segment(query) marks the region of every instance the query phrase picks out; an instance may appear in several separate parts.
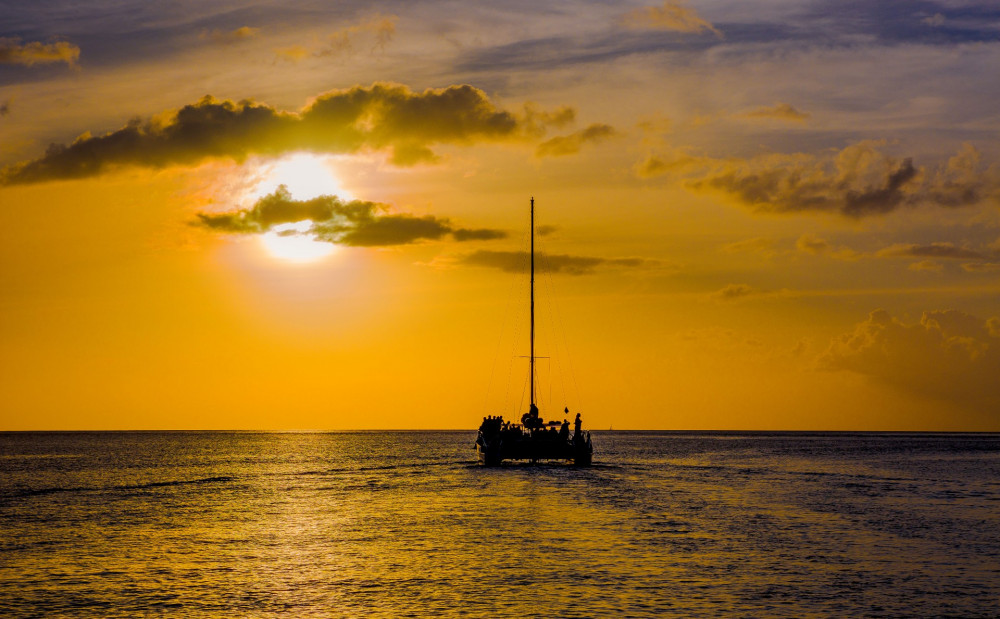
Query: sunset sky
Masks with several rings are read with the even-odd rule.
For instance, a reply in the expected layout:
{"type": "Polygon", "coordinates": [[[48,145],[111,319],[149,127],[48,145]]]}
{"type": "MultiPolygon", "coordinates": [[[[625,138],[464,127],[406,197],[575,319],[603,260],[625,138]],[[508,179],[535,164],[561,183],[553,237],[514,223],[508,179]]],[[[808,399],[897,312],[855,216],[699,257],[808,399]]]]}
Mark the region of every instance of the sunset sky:
{"type": "Polygon", "coordinates": [[[518,417],[525,410],[528,204],[533,195],[538,209],[539,389],[543,418],[580,412],[591,429],[1000,430],[1000,5],[991,0],[755,0],[503,2],[86,2],[6,2],[0,25],[0,430],[475,428],[487,413],[518,417]]]}

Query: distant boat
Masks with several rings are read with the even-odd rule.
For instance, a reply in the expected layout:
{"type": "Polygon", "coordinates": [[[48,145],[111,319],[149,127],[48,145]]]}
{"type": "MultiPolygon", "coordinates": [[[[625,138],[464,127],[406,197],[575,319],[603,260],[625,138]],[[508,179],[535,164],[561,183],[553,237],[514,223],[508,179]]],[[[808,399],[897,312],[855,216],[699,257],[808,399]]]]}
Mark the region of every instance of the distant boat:
{"type": "Polygon", "coordinates": [[[530,275],[530,331],[529,358],[529,387],[530,401],[529,410],[523,414],[520,423],[505,421],[501,415],[485,417],[479,429],[475,445],[479,461],[483,466],[498,466],[505,460],[568,460],[579,466],[589,466],[592,461],[593,448],[590,433],[582,430],[581,416],[577,412],[571,433],[568,420],[545,422],[540,416],[536,401],[535,360],[534,342],[535,338],[535,307],[534,286],[535,264],[534,239],[534,200],[532,196],[530,210],[531,246],[530,275]]]}

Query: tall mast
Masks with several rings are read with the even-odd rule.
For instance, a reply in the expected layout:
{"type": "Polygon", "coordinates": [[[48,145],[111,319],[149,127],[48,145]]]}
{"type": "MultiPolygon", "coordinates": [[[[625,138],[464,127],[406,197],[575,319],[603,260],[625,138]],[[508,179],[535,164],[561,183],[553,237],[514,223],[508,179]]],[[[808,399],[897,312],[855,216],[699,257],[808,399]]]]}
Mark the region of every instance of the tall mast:
{"type": "Polygon", "coordinates": [[[535,372],[534,339],[535,335],[534,296],[534,275],[535,271],[534,250],[534,198],[531,196],[530,221],[530,246],[531,250],[530,267],[530,343],[529,367],[529,388],[531,405],[535,405],[535,388],[534,384],[535,372]]]}

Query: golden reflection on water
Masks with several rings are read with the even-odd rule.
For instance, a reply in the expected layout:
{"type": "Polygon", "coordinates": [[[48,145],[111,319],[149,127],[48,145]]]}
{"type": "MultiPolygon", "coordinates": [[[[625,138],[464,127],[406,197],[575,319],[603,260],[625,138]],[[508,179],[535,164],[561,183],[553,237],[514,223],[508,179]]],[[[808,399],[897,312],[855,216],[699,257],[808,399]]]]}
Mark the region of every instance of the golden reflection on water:
{"type": "Polygon", "coordinates": [[[983,525],[995,517],[1000,461],[995,452],[972,439],[897,445],[889,441],[763,437],[721,441],[718,437],[601,433],[599,465],[585,470],[564,466],[510,466],[486,470],[474,465],[469,433],[215,434],[42,435],[27,444],[4,443],[6,452],[26,452],[23,459],[7,459],[0,513],[4,526],[0,616],[291,616],[682,616],[731,614],[756,616],[956,614],[987,617],[996,607],[1000,543],[983,525]],[[40,459],[32,450],[60,456],[40,459]]]}

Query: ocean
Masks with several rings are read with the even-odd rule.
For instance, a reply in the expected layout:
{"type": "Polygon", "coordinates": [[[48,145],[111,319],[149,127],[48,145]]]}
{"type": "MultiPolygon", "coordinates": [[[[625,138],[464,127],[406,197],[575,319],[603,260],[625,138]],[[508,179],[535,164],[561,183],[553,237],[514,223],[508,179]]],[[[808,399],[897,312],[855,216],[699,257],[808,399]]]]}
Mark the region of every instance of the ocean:
{"type": "Polygon", "coordinates": [[[516,464],[488,470],[475,464],[474,431],[304,433],[184,432],[0,433],[0,617],[797,617],[1000,617],[1000,434],[594,432],[594,467],[516,464]]]}

